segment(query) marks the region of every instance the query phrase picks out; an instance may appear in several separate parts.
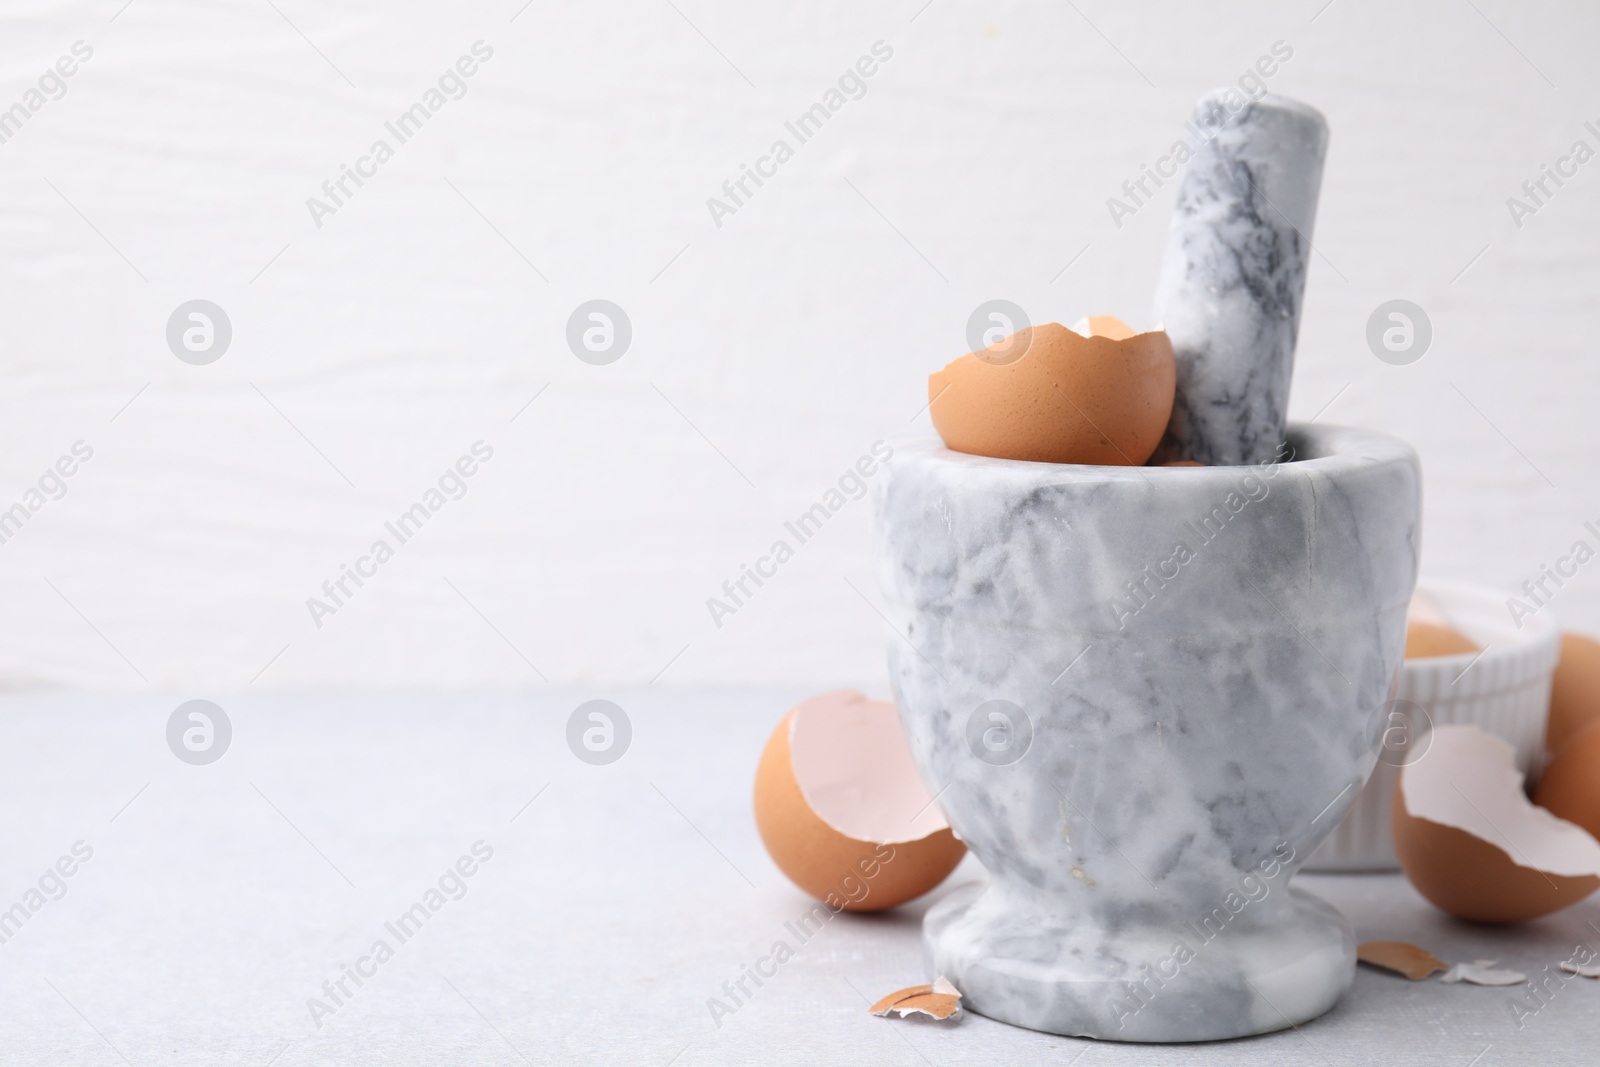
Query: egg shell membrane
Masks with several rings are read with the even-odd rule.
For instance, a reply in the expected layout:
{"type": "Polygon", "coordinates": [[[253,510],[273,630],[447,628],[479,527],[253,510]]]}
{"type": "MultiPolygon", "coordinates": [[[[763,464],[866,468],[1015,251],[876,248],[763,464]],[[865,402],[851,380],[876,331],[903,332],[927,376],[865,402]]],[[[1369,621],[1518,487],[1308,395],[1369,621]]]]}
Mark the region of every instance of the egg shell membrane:
{"type": "Polygon", "coordinates": [[[1452,984],[1464,982],[1482,986],[1507,986],[1523,984],[1527,980],[1524,973],[1507,969],[1501,969],[1494,966],[1497,961],[1491,959],[1457,963],[1438,979],[1441,983],[1452,984]]]}
{"type": "MultiPolygon", "coordinates": [[[[1100,465],[1142,465],[1150,458],[1165,431],[1174,400],[1176,370],[1171,343],[1164,331],[1154,331],[1119,340],[1103,337],[1085,337],[1055,322],[1032,327],[1027,350],[1020,359],[1001,365],[986,362],[976,353],[968,353],[929,377],[931,419],[945,445],[952,450],[1002,459],[1100,465]]],[[[994,347],[1004,349],[1010,338],[994,347]]]]}
{"type": "Polygon", "coordinates": [[[868,1009],[871,1014],[879,1015],[886,1014],[894,1005],[907,998],[933,992],[933,986],[927,982],[898,990],[882,998],[868,1009]]]}
{"type": "Polygon", "coordinates": [[[794,775],[811,810],[836,831],[854,839],[888,844],[917,840],[949,826],[916,769],[893,703],[868,699],[858,693],[842,692],[812,699],[795,708],[790,720],[789,743],[794,775]]]}
{"type": "MultiPolygon", "coordinates": [[[[773,732],[758,764],[754,797],[757,828],[771,857],[783,873],[806,893],[843,910],[867,912],[893,907],[935,888],[957,866],[966,852],[933,804],[911,825],[924,835],[888,844],[851,836],[825,821],[813,808],[797,778],[790,746],[795,722],[819,707],[836,710],[856,703],[877,704],[856,693],[832,693],[806,701],[788,713],[773,732]],[[865,895],[845,891],[851,879],[866,886],[865,895]],[[893,858],[880,860],[881,848],[893,848],[893,858]],[[867,877],[863,869],[876,871],[867,877]]],[[[902,826],[916,810],[897,803],[888,806],[902,826]]],[[[828,735],[827,723],[849,716],[829,716],[824,712],[823,737],[828,735]]],[[[899,750],[906,750],[903,735],[898,735],[899,750]]],[[[842,794],[834,792],[829,801],[836,804],[842,794]]],[[[898,720],[892,718],[893,706],[887,705],[898,734],[898,720]]],[[[929,799],[919,780],[924,805],[929,799]]],[[[890,763],[897,757],[891,748],[890,763]]],[[[854,744],[846,737],[839,743],[854,744]]],[[[811,731],[802,729],[802,739],[811,731]]]]}
{"type": "Polygon", "coordinates": [[[1600,843],[1581,828],[1533,805],[1522,792],[1522,774],[1514,768],[1512,747],[1474,726],[1451,725],[1435,728],[1426,753],[1401,770],[1391,814],[1395,850],[1405,874],[1421,895],[1450,915],[1485,923],[1510,923],[1536,918],[1578,902],[1600,887],[1600,843]]]}

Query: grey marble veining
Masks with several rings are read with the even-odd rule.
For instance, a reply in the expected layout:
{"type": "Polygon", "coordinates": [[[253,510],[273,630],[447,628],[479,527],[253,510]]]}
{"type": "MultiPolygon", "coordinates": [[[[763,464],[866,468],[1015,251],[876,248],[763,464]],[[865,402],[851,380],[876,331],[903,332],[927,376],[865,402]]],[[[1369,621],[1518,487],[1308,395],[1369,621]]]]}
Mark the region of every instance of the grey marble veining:
{"type": "Polygon", "coordinates": [[[1190,1041],[1266,1032],[1314,1017],[1331,1007],[1351,981],[1355,949],[1347,923],[1327,904],[1288,886],[1295,870],[1334,826],[1372,769],[1383,709],[1403,656],[1405,613],[1417,573],[1420,476],[1416,455],[1403,443],[1376,433],[1322,426],[1290,428],[1283,463],[1231,468],[1116,468],[1018,462],[951,453],[931,437],[903,443],[875,490],[879,576],[888,618],[891,677],[913,756],[953,827],[988,871],[988,884],[946,899],[928,913],[923,932],[932,973],[949,975],[977,1013],[1038,1030],[1121,1040],[1190,1041]]]}
{"type": "Polygon", "coordinates": [[[1283,439],[1291,373],[1328,131],[1322,115],[1303,103],[1270,94],[1230,112],[1226,99],[1239,100],[1238,89],[1212,91],[1198,103],[1192,125],[1207,139],[1187,164],[1176,202],[1155,301],[1155,315],[1172,339],[1177,365],[1177,385],[1172,418],[1156,459],[1195,459],[1209,465],[1259,462],[1269,457],[1283,439]]]}

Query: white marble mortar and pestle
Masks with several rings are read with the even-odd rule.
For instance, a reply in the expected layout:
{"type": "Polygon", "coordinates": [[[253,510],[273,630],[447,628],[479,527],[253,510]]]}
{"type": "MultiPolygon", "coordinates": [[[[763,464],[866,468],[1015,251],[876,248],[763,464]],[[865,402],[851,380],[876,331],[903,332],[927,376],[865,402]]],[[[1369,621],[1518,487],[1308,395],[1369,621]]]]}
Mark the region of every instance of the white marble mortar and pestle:
{"type": "Polygon", "coordinates": [[[933,438],[901,445],[876,491],[878,569],[888,617],[891,679],[914,759],[951,825],[985,867],[987,880],[952,892],[928,911],[923,935],[931,973],[950,977],[976,1013],[1045,1032],[1132,1041],[1169,1042],[1229,1038],[1293,1026],[1328,1011],[1352,982],[1355,959],[1351,927],[1332,906],[1288,884],[1298,867],[1336,824],[1374,767],[1383,713],[1403,657],[1406,613],[1419,562],[1420,469],[1411,448],[1378,432],[1285,423],[1284,413],[1327,128],[1315,110],[1271,95],[1230,111],[1215,93],[1201,102],[1196,124],[1212,135],[1188,163],[1156,301],[1178,358],[1177,399],[1162,456],[1201,459],[1206,467],[1102,467],[995,459],[950,451],[933,438]]]}

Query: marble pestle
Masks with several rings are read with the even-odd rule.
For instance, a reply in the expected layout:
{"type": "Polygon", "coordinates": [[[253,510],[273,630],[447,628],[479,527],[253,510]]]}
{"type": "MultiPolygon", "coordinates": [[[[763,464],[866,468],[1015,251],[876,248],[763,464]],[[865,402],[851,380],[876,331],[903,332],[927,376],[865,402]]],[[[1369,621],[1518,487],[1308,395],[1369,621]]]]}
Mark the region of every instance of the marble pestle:
{"type": "Polygon", "coordinates": [[[1284,440],[1288,396],[1315,214],[1327,143],[1327,122],[1316,109],[1273,93],[1244,102],[1236,88],[1209,92],[1197,105],[1192,127],[1205,139],[1189,162],[1179,190],[1155,300],[1155,316],[1171,337],[1177,362],[1176,396],[1171,420],[1153,461],[1192,459],[1211,466],[1256,463],[1273,457],[1284,440]]]}

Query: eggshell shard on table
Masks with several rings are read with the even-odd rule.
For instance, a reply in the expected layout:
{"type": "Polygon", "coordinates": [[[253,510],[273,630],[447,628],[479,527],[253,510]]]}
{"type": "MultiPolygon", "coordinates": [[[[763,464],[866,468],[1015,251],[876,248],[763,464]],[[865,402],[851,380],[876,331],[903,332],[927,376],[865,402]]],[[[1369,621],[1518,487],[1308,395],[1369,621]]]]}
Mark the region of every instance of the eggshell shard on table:
{"type": "Polygon", "coordinates": [[[916,770],[893,703],[869,699],[857,692],[839,691],[806,700],[788,712],[770,737],[757,768],[754,799],[757,826],[766,848],[781,871],[800,888],[835,909],[866,912],[894,907],[935,888],[966,854],[916,770]]]}
{"type": "Polygon", "coordinates": [[[1473,725],[1436,726],[1426,755],[1401,769],[1392,811],[1393,838],[1401,867],[1418,892],[1441,910],[1467,920],[1500,924],[1533,919],[1576,903],[1600,887],[1600,842],[1582,828],[1532,804],[1522,792],[1523,775],[1515,769],[1513,747],[1473,725]]]}
{"type": "Polygon", "coordinates": [[[868,1012],[876,1016],[885,1017],[893,1013],[903,1018],[915,1013],[921,1013],[938,1020],[950,1019],[960,1013],[961,994],[949,980],[941,976],[934,983],[912,986],[892,993],[872,1005],[868,1012]]]}
{"type": "MultiPolygon", "coordinates": [[[[1002,459],[1098,465],[1142,465],[1147,461],[1164,433],[1172,408],[1176,373],[1171,344],[1164,332],[1155,331],[1118,338],[1104,334],[1085,336],[1055,322],[1021,330],[986,350],[966,354],[929,377],[929,398],[933,424],[948,449],[1002,459]]],[[[1120,323],[1092,317],[1085,325],[1119,333],[1120,323]]]]}
{"type": "Polygon", "coordinates": [[[1458,963],[1439,978],[1440,982],[1450,984],[1465,982],[1471,984],[1483,986],[1506,986],[1522,984],[1526,981],[1526,975],[1517,971],[1497,969],[1493,967],[1495,960],[1479,960],[1469,963],[1458,963]]]}
{"type": "Polygon", "coordinates": [[[1422,948],[1405,942],[1391,941],[1373,941],[1360,944],[1357,950],[1357,959],[1361,962],[1401,975],[1413,981],[1420,981],[1436,973],[1448,970],[1448,965],[1422,948]]]}
{"type": "Polygon", "coordinates": [[[1562,635],[1560,654],[1553,678],[1546,732],[1546,746],[1549,752],[1558,753],[1588,725],[1600,720],[1600,641],[1582,634],[1566,633],[1562,635]]]}

